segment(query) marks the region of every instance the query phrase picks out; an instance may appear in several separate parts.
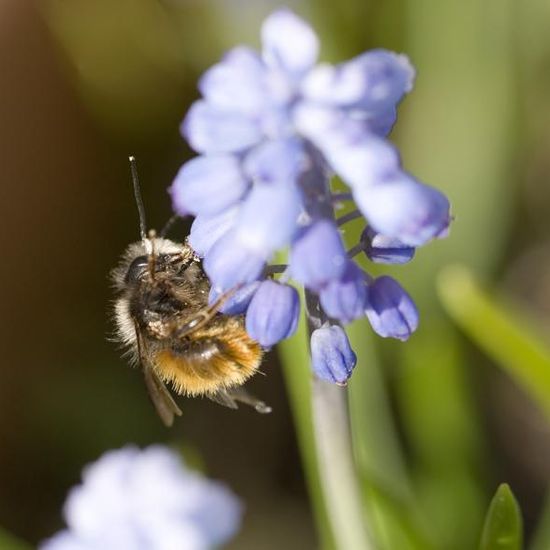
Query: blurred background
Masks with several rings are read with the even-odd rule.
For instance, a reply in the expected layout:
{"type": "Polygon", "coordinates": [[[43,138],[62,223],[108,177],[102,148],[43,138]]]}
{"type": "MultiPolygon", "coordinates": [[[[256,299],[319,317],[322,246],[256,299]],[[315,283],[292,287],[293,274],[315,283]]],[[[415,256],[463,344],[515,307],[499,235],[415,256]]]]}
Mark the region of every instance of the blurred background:
{"type": "MultiPolygon", "coordinates": [[[[61,506],[68,488],[78,482],[82,466],[110,448],[165,442],[181,449],[193,464],[227,483],[245,501],[247,510],[242,530],[230,549],[313,549],[319,547],[281,368],[273,351],[250,389],[273,407],[275,413],[264,417],[244,408],[232,412],[205,400],[181,400],[184,416],[171,431],[164,429],[151,407],[139,372],[130,368],[109,339],[112,292],[107,275],[128,243],[138,238],[138,222],[129,179],[128,154],[136,155],[149,224],[159,229],[172,214],[167,189],[182,162],[192,155],[179,135],[179,124],[196,93],[196,78],[231,46],[242,42],[257,46],[260,21],[280,3],[264,0],[5,0],[0,3],[0,204],[2,267],[0,271],[2,364],[0,370],[0,526],[33,545],[62,527],[61,506]]],[[[413,513],[430,543],[391,548],[475,549],[485,511],[498,482],[509,481],[523,511],[526,535],[536,550],[550,549],[544,494],[550,473],[549,415],[507,363],[503,333],[479,316],[476,328],[459,314],[452,299],[464,292],[464,272],[447,266],[461,264],[503,308],[517,328],[550,347],[550,3],[546,0],[357,0],[305,0],[285,3],[310,20],[322,39],[324,60],[344,60],[374,46],[408,53],[419,72],[415,91],[404,100],[392,139],[400,145],[406,169],[449,194],[455,218],[450,237],[420,250],[414,263],[391,271],[418,301],[422,326],[409,344],[372,340],[364,324],[351,327],[365,350],[351,385],[358,459],[370,487],[383,487],[402,503],[414,495],[413,513]]],[[[188,229],[182,221],[171,234],[182,241],[188,229]]]]}

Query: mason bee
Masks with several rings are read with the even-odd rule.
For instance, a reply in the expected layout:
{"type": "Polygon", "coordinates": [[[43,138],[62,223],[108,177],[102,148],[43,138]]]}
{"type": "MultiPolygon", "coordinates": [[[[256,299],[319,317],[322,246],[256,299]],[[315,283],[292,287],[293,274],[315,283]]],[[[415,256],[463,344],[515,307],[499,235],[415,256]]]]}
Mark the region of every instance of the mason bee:
{"type": "Polygon", "coordinates": [[[225,293],[212,304],[208,301],[210,285],[199,258],[188,244],[175,242],[164,237],[164,230],[158,238],[154,231],[147,231],[134,156],[130,158],[133,187],[139,215],[141,240],[129,245],[112,275],[117,295],[114,308],[115,337],[128,351],[134,363],[141,365],[150,397],[162,421],[169,427],[176,416],[182,413],[165,384],[170,384],[176,393],[191,396],[205,396],[216,402],[231,408],[237,408],[237,401],[253,405],[258,412],[270,412],[270,408],[250,395],[240,386],[257,371],[262,360],[263,351],[258,343],[250,338],[245,329],[243,316],[226,315],[218,312],[231,293],[225,293]]]}

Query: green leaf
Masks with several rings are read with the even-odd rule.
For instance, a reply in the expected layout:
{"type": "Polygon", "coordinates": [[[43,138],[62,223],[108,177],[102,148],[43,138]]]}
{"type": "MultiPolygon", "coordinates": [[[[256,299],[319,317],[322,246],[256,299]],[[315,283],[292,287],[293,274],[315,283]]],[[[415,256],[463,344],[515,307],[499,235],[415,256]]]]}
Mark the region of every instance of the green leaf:
{"type": "Polygon", "coordinates": [[[480,544],[480,550],[520,550],[522,546],[522,521],[520,509],[516,500],[508,484],[501,484],[492,500],[486,517],[480,544]]]}
{"type": "Polygon", "coordinates": [[[500,303],[483,290],[467,268],[459,265],[445,268],[439,278],[439,294],[444,307],[455,323],[463,329],[467,335],[516,381],[533,398],[550,420],[550,350],[536,334],[534,327],[530,328],[530,320],[520,311],[500,303]]]}

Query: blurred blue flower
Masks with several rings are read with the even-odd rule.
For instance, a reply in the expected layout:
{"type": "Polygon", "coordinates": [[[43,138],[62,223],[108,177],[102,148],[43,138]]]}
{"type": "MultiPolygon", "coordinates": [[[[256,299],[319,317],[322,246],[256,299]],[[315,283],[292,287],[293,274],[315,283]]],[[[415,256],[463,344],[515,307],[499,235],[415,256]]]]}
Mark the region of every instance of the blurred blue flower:
{"type": "Polygon", "coordinates": [[[356,356],[351,347],[345,332],[339,325],[326,325],[312,331],[311,343],[312,368],[316,375],[321,379],[339,384],[345,384],[349,378],[356,364],[356,356]]]}
{"type": "Polygon", "coordinates": [[[186,468],[178,455],[164,447],[154,445],[142,451],[132,446],[105,453],[99,460],[83,469],[83,484],[71,489],[64,506],[64,515],[68,528],[42,543],[40,550],[183,550],[207,550],[221,545],[234,536],[240,525],[242,506],[236,497],[222,484],[209,480],[186,468]]]}
{"type": "MultiPolygon", "coordinates": [[[[382,278],[374,281],[352,259],[361,250],[375,263],[404,263],[413,258],[416,248],[446,235],[451,218],[449,201],[441,192],[415,179],[403,169],[399,152],[386,138],[397,119],[397,105],[412,88],[416,73],[407,56],[382,49],[371,50],[341,64],[318,63],[319,41],[312,28],[289,9],[279,9],[266,18],[261,29],[262,52],[243,46],[232,49],[198,81],[202,97],[192,105],[181,126],[182,135],[201,156],[184,164],[170,189],[176,213],[196,215],[189,238],[190,245],[204,258],[203,266],[211,281],[215,295],[240,285],[254,283],[272,275],[269,264],[275,252],[288,247],[290,262],[279,283],[291,277],[304,286],[308,297],[314,296],[320,306],[308,307],[307,315],[316,317],[315,327],[325,326],[326,321],[346,323],[367,315],[378,333],[403,339],[416,329],[410,297],[394,303],[399,292],[382,278]],[[334,202],[352,199],[368,227],[359,244],[346,253],[334,211],[334,202]],[[345,199],[331,192],[330,181],[335,174],[350,188],[345,199]]],[[[293,333],[297,298],[284,284],[262,282],[250,300],[240,300],[233,311],[246,312],[248,331],[267,347],[293,333]]],[[[326,346],[344,350],[334,324],[318,336],[325,344],[323,357],[329,357],[326,346]]],[[[342,369],[335,379],[344,380],[342,369]]]]}

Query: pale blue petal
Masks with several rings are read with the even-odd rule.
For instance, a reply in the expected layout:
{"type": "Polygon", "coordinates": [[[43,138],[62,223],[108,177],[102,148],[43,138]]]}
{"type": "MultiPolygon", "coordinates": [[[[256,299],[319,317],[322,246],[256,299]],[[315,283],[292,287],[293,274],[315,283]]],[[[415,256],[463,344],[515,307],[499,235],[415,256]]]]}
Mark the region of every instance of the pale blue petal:
{"type": "Polygon", "coordinates": [[[400,168],[400,157],[398,151],[392,144],[385,140],[371,135],[347,146],[329,148],[325,153],[330,164],[334,170],[351,189],[368,187],[392,177],[400,168]]]}
{"type": "Polygon", "coordinates": [[[389,337],[405,341],[418,328],[418,311],[412,299],[400,285],[397,281],[387,276],[383,276],[374,280],[368,287],[368,304],[366,310],[366,314],[374,331],[382,337],[389,337]]]}
{"type": "Polygon", "coordinates": [[[275,185],[255,184],[242,205],[236,225],[236,232],[241,243],[249,250],[259,254],[267,255],[289,243],[297,228],[297,221],[302,208],[301,197],[295,185],[290,182],[275,185]]]}
{"type": "Polygon", "coordinates": [[[190,109],[181,126],[182,135],[186,138],[192,148],[200,153],[227,153],[243,151],[260,141],[262,136],[260,126],[258,121],[241,113],[220,108],[201,100],[195,102],[190,109]]]}
{"type": "Polygon", "coordinates": [[[300,91],[305,98],[315,103],[319,103],[334,106],[343,106],[347,107],[352,106],[358,103],[364,95],[366,85],[364,71],[355,64],[349,62],[336,65],[332,65],[327,63],[323,63],[316,66],[306,75],[300,86],[300,91]]]}
{"type": "Polygon", "coordinates": [[[191,246],[200,257],[204,257],[209,250],[219,239],[230,231],[235,224],[239,210],[239,206],[234,206],[214,216],[207,216],[201,215],[196,217],[192,224],[188,241],[191,246]]]}
{"type": "Polygon", "coordinates": [[[342,275],[347,264],[347,257],[340,234],[335,224],[328,220],[319,220],[303,230],[293,243],[290,255],[290,268],[292,277],[306,286],[317,291],[330,281],[338,278],[342,275]]]}
{"type": "Polygon", "coordinates": [[[319,44],[317,36],[309,24],[288,9],[281,9],[269,15],[262,25],[261,34],[263,48],[262,50],[265,61],[269,66],[285,70],[292,75],[299,76],[312,67],[316,61],[319,49],[319,44]]]}
{"type": "Polygon", "coordinates": [[[407,56],[380,49],[376,49],[365,53],[347,62],[334,66],[326,64],[318,65],[305,78],[301,86],[302,93],[308,100],[329,105],[350,108],[357,108],[374,113],[394,108],[404,95],[412,89],[415,72],[407,56]]]}
{"type": "Polygon", "coordinates": [[[413,87],[415,76],[415,70],[407,56],[382,49],[374,49],[363,54],[348,62],[352,64],[356,64],[363,72],[365,76],[365,88],[363,96],[358,100],[358,105],[368,111],[380,112],[394,107],[413,87]]]}
{"type": "Polygon", "coordinates": [[[403,264],[408,262],[415,256],[415,248],[404,244],[398,239],[380,234],[370,227],[366,227],[361,236],[361,242],[364,248],[365,253],[368,258],[375,263],[390,264],[403,264]]]}
{"type": "Polygon", "coordinates": [[[378,181],[400,168],[400,157],[396,148],[389,142],[381,138],[375,133],[389,130],[389,120],[369,119],[367,115],[356,116],[334,109],[304,104],[295,106],[293,114],[297,129],[321,150],[332,169],[350,186],[358,186],[369,185],[378,181]]]}
{"type": "Polygon", "coordinates": [[[172,197],[174,210],[181,214],[187,212],[209,216],[216,214],[228,208],[238,202],[248,189],[248,184],[241,170],[239,162],[236,157],[228,155],[213,155],[211,156],[199,156],[185,163],[180,169],[169,191],[172,197]]]}
{"type": "Polygon", "coordinates": [[[356,356],[352,349],[346,334],[340,326],[333,325],[322,327],[313,331],[311,338],[311,344],[312,366],[314,372],[320,379],[339,384],[345,384],[351,375],[357,360],[356,356]]]}
{"type": "Polygon", "coordinates": [[[300,308],[299,295],[293,287],[270,280],[262,282],[253,297],[248,308],[246,316],[246,330],[251,337],[265,347],[270,347],[282,340],[289,337],[295,332],[298,323],[300,308]]]}
{"type": "Polygon", "coordinates": [[[220,62],[209,69],[201,78],[199,82],[199,88],[207,102],[223,110],[240,112],[251,115],[256,114],[265,106],[268,101],[266,83],[266,69],[258,53],[248,47],[240,46],[229,51],[220,62]]]}
{"type": "Polygon", "coordinates": [[[418,182],[406,173],[400,172],[397,176],[379,184],[354,188],[353,193],[356,204],[376,231],[388,237],[396,238],[404,244],[415,247],[420,246],[442,234],[450,223],[450,206],[448,200],[443,193],[433,188],[418,182]]]}
{"type": "MultiPolygon", "coordinates": [[[[255,281],[239,288],[223,303],[219,311],[228,315],[239,315],[245,313],[255,293],[260,285],[260,281],[255,281]]],[[[209,304],[214,303],[221,294],[216,288],[212,287],[209,296],[209,304]]]]}
{"type": "Polygon", "coordinates": [[[368,113],[366,116],[366,122],[370,131],[376,135],[382,137],[386,137],[391,131],[397,119],[397,111],[395,107],[392,107],[384,111],[372,113],[368,113]]]}
{"type": "Polygon", "coordinates": [[[365,274],[354,262],[350,260],[340,278],[329,281],[326,286],[322,288],[319,294],[320,302],[323,309],[328,316],[341,322],[346,324],[365,315],[365,306],[367,294],[366,278],[365,274]]]}
{"type": "Polygon", "coordinates": [[[259,145],[248,153],[244,162],[243,169],[247,177],[254,182],[269,184],[280,183],[293,184],[298,178],[301,172],[307,168],[309,160],[305,153],[302,141],[294,138],[289,139],[271,140],[259,145]]]}
{"type": "Polygon", "coordinates": [[[249,283],[261,277],[268,255],[267,250],[252,250],[240,241],[234,230],[217,240],[204,257],[203,267],[216,291],[225,291],[244,283],[249,283]]]}

